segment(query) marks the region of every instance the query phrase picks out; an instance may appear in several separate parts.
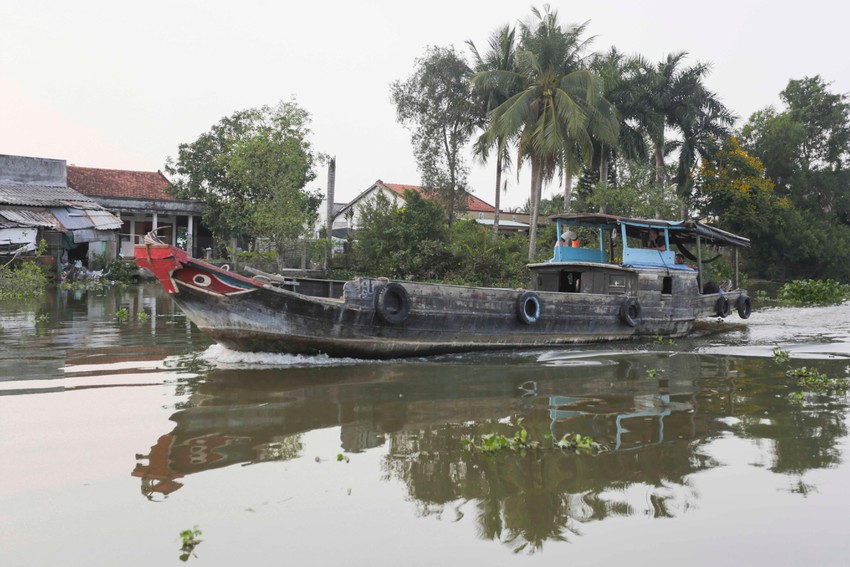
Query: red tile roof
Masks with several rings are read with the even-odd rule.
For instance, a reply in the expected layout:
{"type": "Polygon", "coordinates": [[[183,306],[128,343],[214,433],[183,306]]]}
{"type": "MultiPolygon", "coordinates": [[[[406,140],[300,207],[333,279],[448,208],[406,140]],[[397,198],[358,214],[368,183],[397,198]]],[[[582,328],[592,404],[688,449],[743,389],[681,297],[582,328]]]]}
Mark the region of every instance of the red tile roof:
{"type": "Polygon", "coordinates": [[[173,196],[165,192],[170,183],[160,171],[152,172],[90,168],[67,165],[67,185],[86,196],[95,197],[115,197],[166,200],[175,200],[173,196]]]}
{"type": "MultiPolygon", "coordinates": [[[[468,194],[467,210],[471,212],[484,212],[495,213],[496,208],[473,195],[468,194]]],[[[384,183],[383,185],[402,196],[405,190],[412,190],[421,194],[423,193],[423,187],[419,186],[398,184],[384,183]]]]}

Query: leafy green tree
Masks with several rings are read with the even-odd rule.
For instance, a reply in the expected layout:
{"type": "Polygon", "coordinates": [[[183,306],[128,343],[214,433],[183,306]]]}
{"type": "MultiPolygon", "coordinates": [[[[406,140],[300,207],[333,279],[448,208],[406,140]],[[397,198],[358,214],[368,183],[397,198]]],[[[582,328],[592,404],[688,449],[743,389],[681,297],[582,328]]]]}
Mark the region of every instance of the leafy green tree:
{"type": "Polygon", "coordinates": [[[850,228],[841,224],[831,224],[807,211],[793,207],[789,199],[775,194],[773,181],[764,174],[764,167],[759,160],[742,149],[737,138],[728,138],[711,162],[705,162],[700,172],[698,187],[699,205],[702,212],[715,218],[718,226],[751,238],[753,247],[748,256],[747,267],[754,274],[781,280],[789,279],[834,277],[845,280],[850,276],[850,228]]]}
{"type": "Polygon", "coordinates": [[[805,127],[806,137],[802,145],[804,164],[811,168],[822,167],[836,169],[846,166],[850,152],[850,105],[847,101],[847,95],[831,93],[827,90],[828,84],[819,76],[791,80],[785,90],[780,93],[781,98],[788,107],[791,119],[805,127]]]}
{"type": "Polygon", "coordinates": [[[306,191],[305,186],[316,177],[313,169],[317,158],[309,140],[309,113],[292,101],[240,111],[222,119],[194,142],[180,144],[176,161],[169,158],[166,169],[173,181],[172,193],[181,198],[205,201],[204,222],[220,242],[234,235],[242,239],[269,238],[280,245],[299,236],[313,225],[321,199],[317,193],[306,191]]]}
{"type": "Polygon", "coordinates": [[[472,72],[465,60],[451,47],[429,47],[424,57],[417,59],[414,73],[405,82],[395,81],[391,86],[391,95],[396,108],[398,121],[411,130],[415,156],[422,179],[422,186],[434,194],[447,211],[447,220],[450,227],[459,212],[467,207],[467,178],[468,168],[464,161],[463,154],[475,128],[480,113],[475,108],[476,98],[472,96],[469,78],[472,72]]]}
{"type": "Polygon", "coordinates": [[[407,190],[404,194],[405,205],[401,207],[395,199],[391,201],[382,193],[378,193],[374,201],[360,205],[360,226],[357,231],[355,254],[361,270],[370,275],[407,279],[420,279],[435,280],[446,272],[450,257],[448,249],[448,229],[443,208],[433,200],[424,198],[417,192],[407,190]]]}
{"type": "Polygon", "coordinates": [[[779,194],[788,196],[797,208],[826,216],[823,220],[850,225],[850,171],[847,167],[850,156],[850,107],[846,95],[829,93],[828,86],[819,76],[790,81],[780,95],[786,107],[781,113],[770,107],[753,114],[741,132],[748,149],[764,161],[767,174],[777,182],[779,194]]]}

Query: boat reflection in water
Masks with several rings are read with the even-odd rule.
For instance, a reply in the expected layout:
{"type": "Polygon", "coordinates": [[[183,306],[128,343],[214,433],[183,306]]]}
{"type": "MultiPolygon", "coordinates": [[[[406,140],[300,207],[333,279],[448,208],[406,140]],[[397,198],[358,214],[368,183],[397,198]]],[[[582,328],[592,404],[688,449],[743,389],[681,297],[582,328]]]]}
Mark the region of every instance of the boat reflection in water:
{"type": "Polygon", "coordinates": [[[689,476],[717,465],[709,445],[724,435],[764,440],[766,466],[776,473],[788,475],[796,489],[806,491],[801,475],[810,468],[829,467],[837,462],[836,440],[848,434],[840,411],[808,412],[787,397],[788,380],[770,359],[655,352],[599,352],[555,351],[542,353],[450,358],[412,363],[276,370],[213,370],[192,388],[187,406],[170,417],[176,424],[140,460],[132,474],[142,479],[143,494],[158,499],[180,488],[188,475],[229,465],[304,458],[304,433],[339,426],[342,450],[355,453],[383,446],[382,476],[402,481],[422,514],[467,514],[473,505],[479,536],[520,548],[538,549],[548,539],[560,540],[578,532],[581,523],[622,515],[676,516],[694,505],[699,495],[689,486],[689,476]],[[493,456],[469,450],[464,442],[495,432],[513,436],[518,418],[541,447],[524,454],[510,453],[493,456]],[[589,435],[612,450],[595,456],[559,451],[551,442],[569,432],[589,435]]]}

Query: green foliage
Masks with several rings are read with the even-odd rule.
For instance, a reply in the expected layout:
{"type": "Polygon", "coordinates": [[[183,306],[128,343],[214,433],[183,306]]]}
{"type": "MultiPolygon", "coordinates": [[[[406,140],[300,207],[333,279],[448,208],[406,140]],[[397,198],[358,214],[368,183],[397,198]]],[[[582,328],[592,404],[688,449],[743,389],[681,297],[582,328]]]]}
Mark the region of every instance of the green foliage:
{"type": "Polygon", "coordinates": [[[449,271],[443,277],[444,281],[452,283],[490,287],[524,287],[530,279],[530,271],[526,268],[527,240],[526,236],[499,237],[494,239],[490,230],[485,226],[469,221],[463,221],[456,224],[450,249],[453,257],[449,271]]]}
{"type": "Polygon", "coordinates": [[[182,543],[180,551],[182,552],[179,557],[181,561],[185,562],[192,556],[197,557],[194,552],[194,549],[203,541],[199,538],[202,534],[197,525],[190,529],[184,530],[180,532],[180,536],[182,543]]]}
{"type": "Polygon", "coordinates": [[[126,323],[129,319],[129,311],[124,307],[120,307],[116,312],[116,319],[121,323],[126,323]]]}
{"type": "Polygon", "coordinates": [[[799,305],[824,305],[841,303],[850,297],[850,286],[830,279],[820,281],[816,280],[797,280],[785,283],[780,289],[778,297],[783,302],[799,305]]]}
{"type": "Polygon", "coordinates": [[[309,140],[309,114],[293,101],[241,111],[222,119],[193,143],[180,145],[176,162],[169,159],[166,170],[174,180],[173,193],[180,198],[204,200],[205,204],[203,220],[218,240],[225,241],[229,236],[254,237],[268,237],[280,245],[304,233],[314,222],[321,199],[317,192],[306,191],[305,186],[316,177],[313,169],[316,159],[309,140]]]}
{"type": "Polygon", "coordinates": [[[423,279],[435,279],[447,271],[447,265],[451,260],[448,244],[448,231],[443,212],[439,204],[424,198],[416,192],[408,191],[404,193],[405,207],[399,207],[397,201],[392,202],[382,193],[378,193],[374,201],[360,206],[360,227],[357,234],[356,258],[361,269],[370,274],[396,278],[423,279]]]}
{"type": "Polygon", "coordinates": [[[48,283],[48,279],[43,268],[34,262],[26,261],[14,266],[0,268],[0,300],[7,299],[20,299],[39,296],[44,293],[48,283]]]}
{"type": "Polygon", "coordinates": [[[785,209],[767,213],[756,219],[748,234],[754,241],[754,247],[748,263],[748,270],[762,277],[777,279],[831,278],[850,281],[850,191],[850,171],[846,168],[850,155],[850,107],[846,95],[829,93],[829,84],[816,76],[790,81],[780,95],[786,108],[779,110],[769,107],[754,113],[742,130],[742,138],[748,151],[763,162],[767,176],[776,182],[775,192],[789,206],[785,209]]]}
{"type": "Polygon", "coordinates": [[[817,369],[805,367],[789,370],[785,373],[790,377],[797,378],[799,384],[806,392],[825,393],[833,392],[838,393],[846,393],[850,387],[850,381],[846,378],[830,378],[828,375],[819,373],[817,369]]]}
{"type": "Polygon", "coordinates": [[[276,273],[278,270],[278,254],[274,252],[240,251],[237,256],[239,266],[249,266],[270,273],[276,273]]]}
{"type": "Polygon", "coordinates": [[[494,238],[488,228],[471,221],[456,222],[453,239],[449,241],[447,224],[438,204],[410,190],[404,196],[406,203],[402,208],[379,192],[374,201],[361,206],[360,226],[356,238],[355,255],[360,270],[369,275],[405,279],[440,281],[459,284],[504,287],[516,287],[527,285],[529,277],[524,258],[527,241],[524,236],[494,238]]]}
{"type": "Polygon", "coordinates": [[[571,450],[580,453],[588,453],[599,454],[597,453],[608,451],[608,448],[604,445],[595,441],[590,436],[583,436],[577,433],[567,433],[558,441],[554,444],[559,448],[563,450],[571,450]]]}
{"type": "Polygon", "coordinates": [[[149,320],[149,316],[147,312],[143,310],[142,310],[138,312],[137,317],[138,322],[143,323],[147,322],[149,320]]]}
{"type": "Polygon", "coordinates": [[[779,363],[784,363],[789,361],[790,357],[790,353],[784,350],[779,346],[777,345],[772,349],[774,362],[779,363]]]}
{"type": "Polygon", "coordinates": [[[108,268],[103,277],[112,282],[127,283],[135,281],[138,277],[138,270],[134,261],[113,260],[108,266],[108,268]]]}
{"type": "Polygon", "coordinates": [[[666,337],[659,335],[656,339],[656,343],[659,345],[663,345],[668,346],[673,344],[673,342],[672,338],[666,337]]]}
{"type": "Polygon", "coordinates": [[[466,443],[473,449],[480,452],[490,454],[496,454],[506,450],[523,453],[527,450],[539,447],[539,442],[529,440],[527,431],[523,424],[523,418],[517,420],[517,430],[512,437],[507,437],[501,434],[496,433],[488,434],[482,437],[481,441],[478,445],[471,440],[466,443]]]}
{"type": "Polygon", "coordinates": [[[655,379],[658,375],[658,370],[656,369],[650,369],[646,370],[646,377],[649,379],[655,379]]]}

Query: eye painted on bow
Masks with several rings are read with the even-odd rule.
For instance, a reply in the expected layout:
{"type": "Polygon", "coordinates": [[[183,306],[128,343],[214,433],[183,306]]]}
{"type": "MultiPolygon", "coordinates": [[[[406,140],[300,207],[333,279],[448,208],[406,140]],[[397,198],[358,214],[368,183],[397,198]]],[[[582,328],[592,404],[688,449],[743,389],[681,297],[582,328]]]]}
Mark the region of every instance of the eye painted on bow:
{"type": "Polygon", "coordinates": [[[209,287],[212,282],[211,278],[205,274],[195,274],[192,281],[197,285],[203,287],[209,287]]]}

